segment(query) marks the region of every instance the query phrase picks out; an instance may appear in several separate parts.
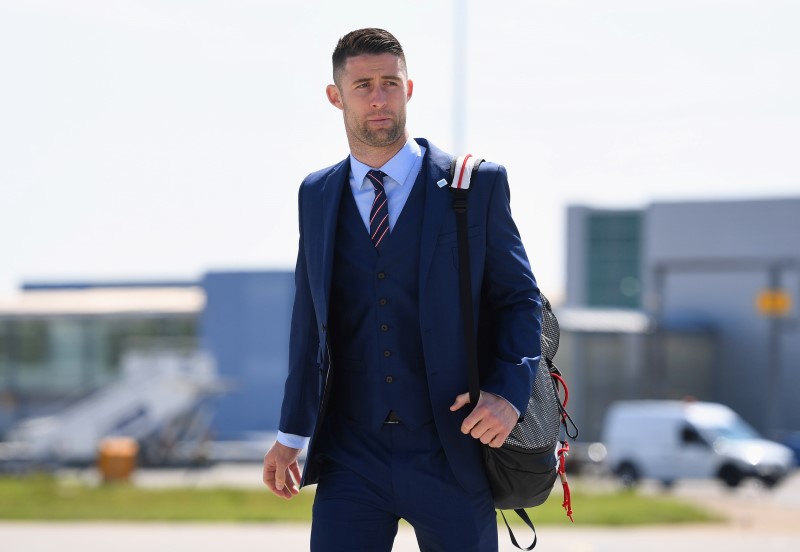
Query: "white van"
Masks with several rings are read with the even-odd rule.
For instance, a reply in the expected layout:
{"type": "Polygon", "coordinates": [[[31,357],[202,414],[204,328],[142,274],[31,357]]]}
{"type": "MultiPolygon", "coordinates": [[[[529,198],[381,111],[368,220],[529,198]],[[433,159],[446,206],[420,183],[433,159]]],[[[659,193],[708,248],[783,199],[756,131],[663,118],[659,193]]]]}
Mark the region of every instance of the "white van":
{"type": "Polygon", "coordinates": [[[634,485],[641,478],[657,479],[667,487],[677,479],[717,477],[730,487],[736,487],[746,476],[762,480],[768,487],[777,484],[792,469],[794,458],[791,450],[783,445],[763,439],[731,409],[721,404],[691,401],[623,401],[612,404],[604,422],[602,440],[607,450],[606,465],[627,485],[634,485]]]}

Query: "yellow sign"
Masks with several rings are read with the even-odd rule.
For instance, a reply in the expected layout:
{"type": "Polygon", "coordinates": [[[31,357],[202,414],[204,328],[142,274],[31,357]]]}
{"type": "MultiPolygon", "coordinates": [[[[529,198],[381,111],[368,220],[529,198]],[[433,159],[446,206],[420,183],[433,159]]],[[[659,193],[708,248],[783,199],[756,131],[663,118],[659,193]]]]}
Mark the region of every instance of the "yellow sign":
{"type": "Polygon", "coordinates": [[[759,313],[765,316],[784,316],[791,310],[792,304],[792,298],[790,294],[784,291],[775,289],[768,289],[760,291],[756,298],[756,307],[759,313]]]}

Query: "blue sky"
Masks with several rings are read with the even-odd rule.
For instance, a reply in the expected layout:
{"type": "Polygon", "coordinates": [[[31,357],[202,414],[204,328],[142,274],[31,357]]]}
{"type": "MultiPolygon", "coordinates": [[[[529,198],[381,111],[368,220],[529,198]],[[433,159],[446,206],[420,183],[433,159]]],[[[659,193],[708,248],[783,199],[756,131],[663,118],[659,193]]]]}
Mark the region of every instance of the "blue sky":
{"type": "Polygon", "coordinates": [[[296,192],[303,175],[346,157],[347,147],[340,115],[325,99],[324,88],[330,81],[330,54],[338,37],[355,28],[381,25],[403,42],[415,88],[409,108],[409,130],[448,150],[455,147],[452,100],[458,92],[467,106],[462,139],[467,149],[508,167],[512,192],[512,207],[541,286],[555,297],[564,285],[564,208],[569,204],[634,207],[655,201],[799,196],[797,151],[800,140],[799,2],[763,0],[470,1],[468,5],[465,89],[453,91],[454,1],[438,0],[396,2],[106,1],[0,0],[0,295],[8,295],[24,280],[193,278],[210,269],[293,268],[297,241],[296,192]]]}

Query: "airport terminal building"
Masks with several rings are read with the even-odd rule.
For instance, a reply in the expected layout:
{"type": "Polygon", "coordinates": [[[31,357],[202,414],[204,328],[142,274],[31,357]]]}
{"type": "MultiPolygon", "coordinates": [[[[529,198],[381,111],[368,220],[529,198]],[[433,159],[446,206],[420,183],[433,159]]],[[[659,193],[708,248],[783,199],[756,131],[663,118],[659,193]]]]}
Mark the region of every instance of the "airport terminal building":
{"type": "Polygon", "coordinates": [[[159,440],[176,431],[176,422],[202,411],[213,439],[232,440],[245,439],[252,433],[277,429],[288,356],[289,323],[294,285],[291,271],[248,272],[212,272],[195,281],[27,283],[18,295],[0,302],[0,435],[6,434],[23,420],[74,412],[76,417],[100,426],[97,431],[109,433],[159,433],[159,440]],[[165,405],[184,393],[186,399],[165,412],[165,405]],[[154,380],[168,371],[172,376],[159,383],[154,380]],[[116,383],[121,388],[115,396],[111,391],[116,383]]]}

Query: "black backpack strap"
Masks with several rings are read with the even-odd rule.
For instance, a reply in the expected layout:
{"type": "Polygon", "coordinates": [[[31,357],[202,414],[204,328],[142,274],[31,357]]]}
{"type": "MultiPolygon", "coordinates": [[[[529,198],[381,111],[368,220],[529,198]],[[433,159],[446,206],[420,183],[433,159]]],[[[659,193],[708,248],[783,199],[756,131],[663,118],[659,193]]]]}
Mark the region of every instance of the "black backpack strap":
{"type": "MultiPolygon", "coordinates": [[[[456,219],[459,266],[459,289],[462,314],[463,333],[467,352],[467,375],[470,400],[474,408],[480,398],[480,386],[476,338],[474,328],[473,304],[471,292],[471,280],[468,241],[467,198],[471,182],[477,174],[478,168],[483,161],[468,154],[452,160],[450,168],[450,186],[456,219]]],[[[507,527],[512,544],[519,549],[529,551],[535,547],[538,539],[532,522],[524,509],[515,509],[515,513],[530,527],[534,534],[533,543],[527,548],[522,548],[518,543],[501,509],[500,512],[507,527]]]]}
{"type": "Polygon", "coordinates": [[[462,316],[463,333],[467,352],[467,371],[468,389],[473,409],[480,397],[480,388],[476,337],[474,327],[473,304],[471,290],[470,264],[468,242],[467,195],[473,177],[477,174],[478,168],[483,160],[474,158],[470,153],[452,160],[450,170],[450,186],[456,218],[459,266],[459,287],[462,316]]]}
{"type": "Polygon", "coordinates": [[[514,511],[526,524],[534,532],[534,539],[531,545],[526,548],[522,548],[518,543],[510,527],[502,510],[500,510],[501,515],[506,526],[512,543],[514,546],[521,550],[530,551],[536,546],[538,539],[534,526],[527,513],[524,509],[515,509],[514,511]]]}

